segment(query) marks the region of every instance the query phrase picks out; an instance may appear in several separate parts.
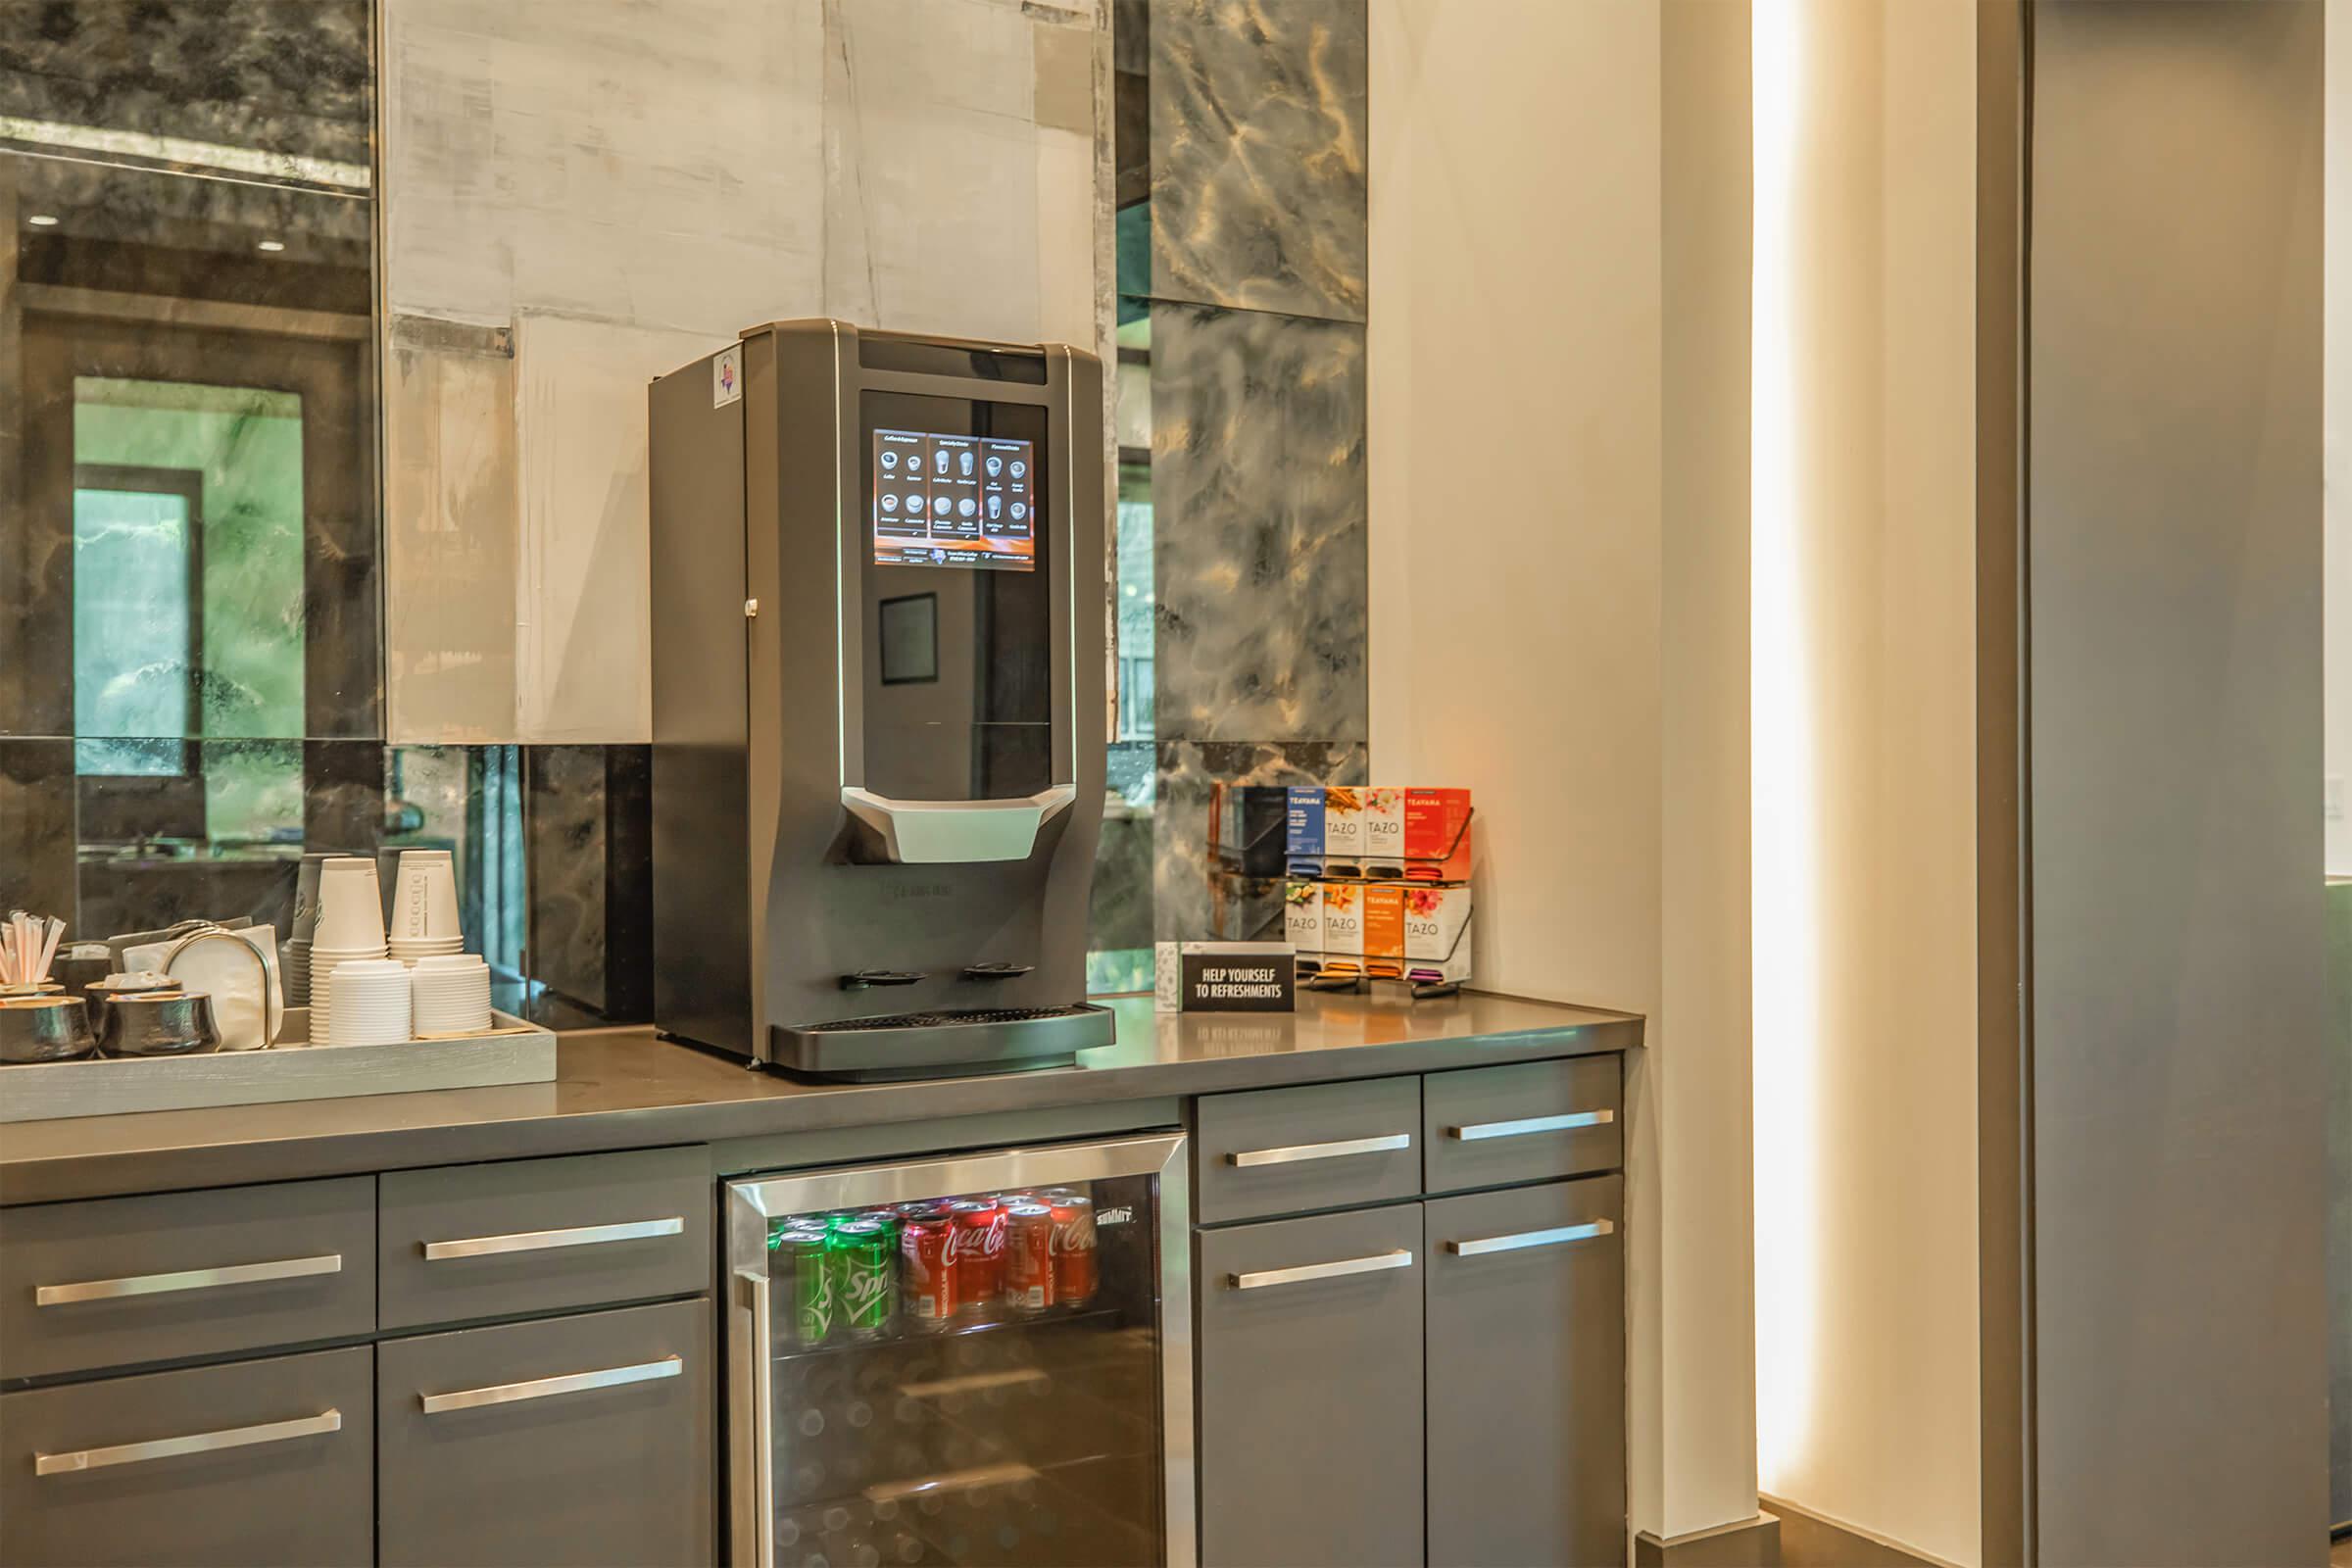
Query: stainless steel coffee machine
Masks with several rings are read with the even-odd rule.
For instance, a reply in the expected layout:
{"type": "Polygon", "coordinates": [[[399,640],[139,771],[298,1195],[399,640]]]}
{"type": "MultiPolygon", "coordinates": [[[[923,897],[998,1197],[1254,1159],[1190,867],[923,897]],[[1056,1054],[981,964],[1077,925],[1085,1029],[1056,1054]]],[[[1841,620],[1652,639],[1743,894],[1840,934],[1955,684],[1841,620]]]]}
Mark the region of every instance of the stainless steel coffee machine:
{"type": "Polygon", "coordinates": [[[1102,387],[1099,361],[1069,346],[999,344],[875,332],[829,319],[773,322],[652,384],[650,451],[656,1023],[665,1033],[805,1074],[874,1079],[1053,1063],[1111,1040],[1109,1013],[1084,1004],[1089,890],[1103,797],[1104,683],[1102,387]]]}

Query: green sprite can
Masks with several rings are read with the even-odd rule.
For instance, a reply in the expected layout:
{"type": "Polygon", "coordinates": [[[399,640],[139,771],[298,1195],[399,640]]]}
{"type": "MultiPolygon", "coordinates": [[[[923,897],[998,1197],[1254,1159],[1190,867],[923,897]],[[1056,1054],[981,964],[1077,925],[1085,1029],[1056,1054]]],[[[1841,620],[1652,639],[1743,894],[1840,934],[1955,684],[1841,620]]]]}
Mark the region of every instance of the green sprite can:
{"type": "Polygon", "coordinates": [[[854,1339],[876,1339],[888,1333],[895,1323],[897,1288],[897,1228],[893,1219],[872,1215],[835,1225],[832,1240],[834,1277],[838,1285],[842,1318],[854,1339]]]}
{"type": "Polygon", "coordinates": [[[776,1252],[781,1272],[790,1272],[791,1286],[794,1342],[803,1348],[818,1347],[834,1336],[841,1319],[837,1271],[827,1228],[820,1222],[796,1222],[783,1229],[776,1252]]]}

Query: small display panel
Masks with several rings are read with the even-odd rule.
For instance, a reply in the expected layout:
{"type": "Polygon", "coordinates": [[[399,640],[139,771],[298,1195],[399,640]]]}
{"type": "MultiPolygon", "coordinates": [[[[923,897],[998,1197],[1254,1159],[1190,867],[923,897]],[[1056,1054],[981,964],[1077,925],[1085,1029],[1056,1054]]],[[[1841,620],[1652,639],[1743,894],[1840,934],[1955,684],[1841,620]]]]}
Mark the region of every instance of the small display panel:
{"type": "Polygon", "coordinates": [[[874,429],[871,476],[873,558],[876,564],[959,566],[1027,572],[1036,568],[1036,445],[1027,440],[878,428],[874,429]]]}

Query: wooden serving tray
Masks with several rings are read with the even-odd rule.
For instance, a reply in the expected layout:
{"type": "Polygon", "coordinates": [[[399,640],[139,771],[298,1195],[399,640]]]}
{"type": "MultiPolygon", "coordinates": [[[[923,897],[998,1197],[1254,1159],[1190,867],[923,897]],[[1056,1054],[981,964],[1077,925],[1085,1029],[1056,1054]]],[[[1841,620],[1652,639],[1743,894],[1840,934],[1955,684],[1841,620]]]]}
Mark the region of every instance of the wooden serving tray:
{"type": "Polygon", "coordinates": [[[270,1050],[170,1057],[103,1058],[0,1067],[0,1124],[70,1117],[549,1082],[556,1077],[556,1039],[550,1030],[496,1011],[491,1031],[464,1036],[429,1036],[406,1042],[368,1046],[310,1045],[308,1007],[287,1007],[279,1041],[270,1050]]]}

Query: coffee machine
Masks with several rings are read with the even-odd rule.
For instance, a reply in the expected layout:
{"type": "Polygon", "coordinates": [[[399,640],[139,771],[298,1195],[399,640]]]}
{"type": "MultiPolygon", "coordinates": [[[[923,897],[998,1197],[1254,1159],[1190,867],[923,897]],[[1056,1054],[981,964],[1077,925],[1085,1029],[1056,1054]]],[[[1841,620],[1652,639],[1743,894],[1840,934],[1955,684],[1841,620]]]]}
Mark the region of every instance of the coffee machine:
{"type": "Polygon", "coordinates": [[[1082,350],[885,333],[822,319],[771,322],[651,384],[650,435],[656,1024],[663,1033],[804,1075],[871,1080],[1070,1062],[1078,1050],[1111,1043],[1111,1015],[1084,1004],[1089,893],[1104,793],[1103,406],[1101,363],[1082,350]]]}

